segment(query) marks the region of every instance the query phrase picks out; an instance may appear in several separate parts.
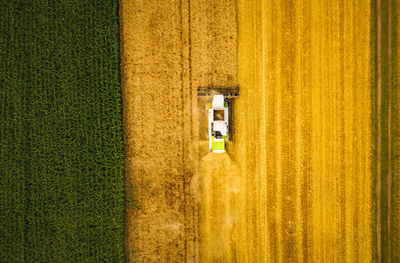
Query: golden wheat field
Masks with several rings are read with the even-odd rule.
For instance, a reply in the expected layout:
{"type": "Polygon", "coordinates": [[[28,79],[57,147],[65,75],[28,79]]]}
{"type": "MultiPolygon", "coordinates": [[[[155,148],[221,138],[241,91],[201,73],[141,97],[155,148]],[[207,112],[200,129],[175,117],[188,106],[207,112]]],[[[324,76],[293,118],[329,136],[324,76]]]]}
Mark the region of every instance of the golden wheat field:
{"type": "Polygon", "coordinates": [[[374,248],[373,153],[372,102],[371,1],[261,0],[218,0],[165,1],[121,0],[121,45],[122,87],[124,102],[124,119],[127,195],[136,202],[137,208],[127,209],[126,248],[128,262],[372,262],[374,248]],[[229,86],[239,84],[241,94],[233,103],[233,140],[227,144],[228,154],[208,154],[208,142],[203,133],[205,119],[204,104],[196,98],[197,86],[229,86]]]}
{"type": "Polygon", "coordinates": [[[254,260],[258,262],[369,262],[371,258],[371,227],[372,209],[371,198],[370,121],[371,109],[369,101],[371,96],[370,73],[370,2],[364,1],[239,1],[239,33],[238,78],[242,86],[242,96],[237,101],[235,113],[237,139],[235,143],[236,162],[243,172],[240,176],[245,194],[235,236],[237,256],[239,262],[254,260]]]}

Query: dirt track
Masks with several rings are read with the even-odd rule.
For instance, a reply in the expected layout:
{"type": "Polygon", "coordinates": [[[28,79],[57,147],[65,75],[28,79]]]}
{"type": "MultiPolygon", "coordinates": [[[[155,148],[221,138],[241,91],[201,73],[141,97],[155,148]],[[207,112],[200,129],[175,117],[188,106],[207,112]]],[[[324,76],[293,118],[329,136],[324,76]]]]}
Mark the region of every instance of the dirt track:
{"type": "Polygon", "coordinates": [[[377,0],[373,2],[373,10],[376,14],[376,24],[374,28],[376,32],[376,45],[372,45],[372,49],[376,58],[376,62],[374,66],[374,71],[376,82],[376,96],[374,96],[374,109],[376,124],[375,130],[376,136],[376,165],[373,170],[376,174],[376,220],[377,262],[397,262],[400,260],[399,253],[399,228],[398,224],[399,198],[398,186],[399,170],[399,158],[397,153],[399,145],[398,114],[399,112],[398,101],[399,92],[398,87],[398,70],[397,65],[398,39],[396,39],[396,29],[398,35],[398,10],[397,8],[399,1],[391,1],[377,0]]]}
{"type": "Polygon", "coordinates": [[[124,103],[124,121],[127,168],[127,195],[141,209],[127,208],[127,259],[133,262],[370,262],[372,255],[371,151],[370,14],[370,1],[285,1],[240,0],[236,9],[234,1],[157,1],[121,0],[122,76],[124,103]],[[195,97],[195,89],[201,85],[232,85],[241,83],[241,96],[235,103],[234,143],[229,145],[229,155],[207,156],[207,143],[201,140],[199,122],[203,110],[195,97]],[[239,37],[236,33],[236,13],[238,9],[239,37]]]}
{"type": "MultiPolygon", "coordinates": [[[[397,235],[393,234],[395,241],[392,245],[393,245],[393,251],[395,251],[395,261],[396,259],[400,260],[400,198],[400,158],[398,158],[400,155],[400,130],[397,128],[397,134],[394,135],[397,148],[397,158],[395,162],[394,177],[397,178],[394,189],[393,189],[395,193],[394,206],[395,209],[393,209],[395,218],[397,219],[397,224],[395,219],[393,222],[393,228],[397,231],[397,235]]],[[[397,23],[397,27],[395,29],[397,46],[393,47],[397,55],[397,71],[395,68],[397,75],[397,84],[398,86],[400,82],[400,35],[400,28],[399,24],[400,20],[400,5],[399,1],[396,1],[397,6],[394,15],[397,23]]],[[[400,121],[400,108],[398,105],[395,111],[395,120],[400,121]]],[[[400,90],[397,86],[397,90],[395,92],[395,99],[398,104],[400,101],[400,90]]],[[[397,127],[400,125],[398,123],[397,127]]]]}

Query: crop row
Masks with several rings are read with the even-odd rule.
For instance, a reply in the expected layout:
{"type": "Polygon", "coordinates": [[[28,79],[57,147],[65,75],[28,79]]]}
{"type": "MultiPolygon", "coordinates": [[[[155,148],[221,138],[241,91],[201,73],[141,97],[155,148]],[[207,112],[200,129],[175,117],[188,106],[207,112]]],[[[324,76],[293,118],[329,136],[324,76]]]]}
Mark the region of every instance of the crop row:
{"type": "Polygon", "coordinates": [[[120,86],[118,1],[114,0],[96,2],[85,0],[61,1],[11,1],[0,1],[0,262],[123,262],[124,205],[122,118],[120,86]]]}

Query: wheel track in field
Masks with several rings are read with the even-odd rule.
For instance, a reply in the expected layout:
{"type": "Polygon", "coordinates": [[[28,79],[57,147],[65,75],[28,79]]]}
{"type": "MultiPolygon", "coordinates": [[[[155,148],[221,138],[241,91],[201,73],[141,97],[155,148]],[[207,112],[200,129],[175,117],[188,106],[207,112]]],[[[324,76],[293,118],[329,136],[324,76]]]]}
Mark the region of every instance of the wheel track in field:
{"type": "Polygon", "coordinates": [[[389,164],[387,178],[386,176],[387,192],[388,190],[387,197],[388,213],[387,217],[388,233],[388,263],[392,262],[392,254],[391,250],[392,246],[391,244],[392,238],[392,230],[391,226],[392,210],[392,176],[392,149],[391,126],[392,94],[392,43],[392,1],[389,1],[388,6],[388,33],[389,31],[388,38],[388,60],[390,64],[389,68],[388,95],[388,112],[387,116],[388,120],[388,164],[389,164]]]}
{"type": "Polygon", "coordinates": [[[382,84],[381,77],[381,44],[381,12],[380,8],[381,2],[380,0],[376,0],[377,30],[377,77],[377,110],[378,108],[377,115],[377,127],[378,131],[377,148],[377,180],[376,184],[377,220],[377,229],[376,227],[377,235],[377,246],[378,262],[381,263],[381,178],[381,131],[381,116],[380,112],[381,106],[381,82],[382,84]]]}

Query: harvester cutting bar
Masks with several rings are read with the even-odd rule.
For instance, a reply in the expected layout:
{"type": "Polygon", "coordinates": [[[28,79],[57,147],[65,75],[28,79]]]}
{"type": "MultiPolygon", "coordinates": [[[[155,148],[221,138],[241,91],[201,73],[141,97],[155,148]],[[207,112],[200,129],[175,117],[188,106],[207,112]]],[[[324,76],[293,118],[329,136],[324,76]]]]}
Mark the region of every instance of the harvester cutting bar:
{"type": "Polygon", "coordinates": [[[203,97],[212,96],[218,94],[220,94],[227,98],[238,97],[239,95],[239,90],[240,92],[239,86],[233,86],[229,87],[198,87],[197,90],[197,97],[203,97]]]}

